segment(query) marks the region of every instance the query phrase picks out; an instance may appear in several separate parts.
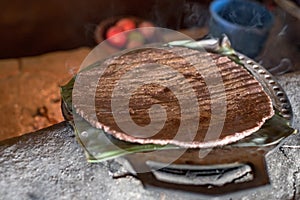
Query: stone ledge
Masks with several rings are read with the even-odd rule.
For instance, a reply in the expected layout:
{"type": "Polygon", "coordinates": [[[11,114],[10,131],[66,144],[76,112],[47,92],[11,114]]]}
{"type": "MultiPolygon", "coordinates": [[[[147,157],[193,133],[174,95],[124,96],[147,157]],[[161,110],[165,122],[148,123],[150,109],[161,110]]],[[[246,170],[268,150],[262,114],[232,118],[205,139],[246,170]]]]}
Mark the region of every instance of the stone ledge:
{"type": "MultiPolygon", "coordinates": [[[[199,199],[199,197],[184,193],[165,191],[156,192],[158,191],[145,190],[140,182],[132,177],[113,179],[110,174],[122,167],[114,161],[93,164],[87,163],[83,151],[77,143],[74,137],[72,129],[66,121],[39,131],[6,141],[0,142],[0,196],[5,199],[109,199],[113,200],[140,199],[146,200],[163,199],[172,199],[176,200],[183,199],[199,199]]],[[[243,194],[243,199],[293,199],[294,195],[299,195],[299,182],[297,178],[299,174],[300,153],[299,149],[289,148],[288,145],[300,145],[300,139],[299,135],[292,135],[285,143],[286,147],[283,146],[267,156],[267,166],[273,186],[262,190],[254,190],[243,194]]]]}

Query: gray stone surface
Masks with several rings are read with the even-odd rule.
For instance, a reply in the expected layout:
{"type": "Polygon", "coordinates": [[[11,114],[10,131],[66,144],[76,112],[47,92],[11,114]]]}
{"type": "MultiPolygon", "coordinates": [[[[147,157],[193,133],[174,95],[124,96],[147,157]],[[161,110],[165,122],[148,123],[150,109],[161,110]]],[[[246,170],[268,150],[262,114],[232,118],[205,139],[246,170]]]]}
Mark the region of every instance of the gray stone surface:
{"type": "MultiPolygon", "coordinates": [[[[159,199],[163,200],[196,199],[203,199],[198,196],[192,196],[188,194],[163,191],[159,191],[145,190],[140,182],[132,176],[126,176],[122,178],[113,179],[111,174],[125,170],[118,163],[113,161],[94,164],[87,163],[83,151],[75,139],[71,128],[66,121],[46,129],[11,140],[0,143],[0,199],[100,199],[119,200],[134,199],[153,200],[159,199]]],[[[256,190],[231,197],[230,195],[220,199],[300,199],[300,135],[296,134],[289,137],[280,148],[277,149],[266,157],[269,174],[272,185],[268,188],[256,190]]],[[[295,113],[295,128],[300,128],[299,112],[300,84],[300,72],[279,77],[280,82],[287,92],[293,106],[295,113]]]]}

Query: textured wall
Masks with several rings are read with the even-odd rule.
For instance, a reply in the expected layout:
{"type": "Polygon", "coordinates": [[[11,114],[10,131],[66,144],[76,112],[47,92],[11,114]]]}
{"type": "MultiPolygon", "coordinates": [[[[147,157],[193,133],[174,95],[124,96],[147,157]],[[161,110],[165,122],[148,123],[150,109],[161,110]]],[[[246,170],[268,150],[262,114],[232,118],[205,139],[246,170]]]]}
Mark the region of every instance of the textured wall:
{"type": "Polygon", "coordinates": [[[85,1],[79,0],[47,0],[43,1],[33,0],[21,0],[17,1],[0,1],[0,58],[16,57],[34,55],[56,50],[68,49],[83,46],[89,46],[93,45],[93,32],[97,23],[109,16],[118,15],[133,15],[145,18],[156,22],[160,26],[172,28],[178,28],[180,21],[184,0],[149,0],[145,1],[133,0],[110,0],[106,1],[102,0],[89,0],[85,1]]]}

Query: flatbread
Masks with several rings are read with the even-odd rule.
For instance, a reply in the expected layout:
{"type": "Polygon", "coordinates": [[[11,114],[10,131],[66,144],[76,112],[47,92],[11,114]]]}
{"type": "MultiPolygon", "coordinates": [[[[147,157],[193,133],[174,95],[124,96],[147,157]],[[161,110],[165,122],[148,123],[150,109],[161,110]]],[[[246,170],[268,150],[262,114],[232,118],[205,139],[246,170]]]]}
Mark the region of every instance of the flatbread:
{"type": "MultiPolygon", "coordinates": [[[[267,119],[271,118],[274,114],[273,108],[270,97],[266,94],[258,81],[242,66],[235,63],[225,56],[179,47],[163,47],[159,48],[148,48],[131,51],[120,56],[115,56],[110,58],[93,68],[80,73],[80,83],[88,82],[85,87],[77,87],[73,94],[75,111],[95,127],[101,129],[119,139],[130,142],[145,144],[151,143],[164,145],[172,144],[190,148],[205,148],[225,145],[239,140],[251,134],[259,129],[267,119]],[[128,112],[135,125],[143,128],[152,123],[152,127],[159,126],[160,121],[165,121],[164,126],[148,138],[141,132],[129,133],[119,126],[120,121],[116,122],[114,117],[119,113],[128,112]],[[144,68],[145,84],[137,88],[130,96],[127,110],[118,110],[114,114],[112,107],[112,97],[116,100],[114,105],[123,104],[122,95],[126,95],[126,90],[122,93],[122,88],[142,82],[141,78],[134,75],[133,70],[149,64],[149,69],[144,68]],[[191,111],[198,110],[199,118],[192,115],[183,115],[180,104],[181,99],[188,98],[187,90],[192,88],[198,104],[185,106],[191,111]],[[179,98],[172,90],[162,84],[152,83],[145,80],[151,78],[168,77],[168,73],[172,74],[165,80],[170,85],[178,86],[181,93],[179,98]],[[186,133],[177,133],[183,123],[197,124],[198,128],[194,133],[190,133],[188,127],[186,133]],[[220,115],[212,115],[212,111],[217,107],[218,103],[225,101],[226,105],[219,104],[224,107],[220,115]],[[162,67],[162,71],[151,70],[153,64],[171,67],[171,72],[162,67]],[[157,109],[150,117],[149,110],[153,105],[161,105],[163,109],[157,109]],[[100,67],[106,69],[93,83],[89,83],[90,80],[95,80],[95,76],[99,76],[97,71],[100,67]],[[222,82],[218,82],[216,73],[213,69],[214,65],[218,72],[222,82]],[[209,129],[214,130],[214,127],[220,127],[211,135],[207,135],[209,129]],[[120,80],[127,74],[127,79],[122,80],[129,84],[120,85],[120,80]],[[182,74],[185,80],[176,75],[175,71],[182,74]],[[208,82],[207,76],[211,80],[216,77],[216,82],[208,82]],[[118,86],[121,91],[114,93],[114,89],[118,86]],[[186,88],[188,83],[191,88],[186,88]],[[95,88],[94,92],[89,88],[95,88]],[[86,100],[90,98],[93,102],[86,100]]],[[[127,118],[122,118],[121,123],[130,123],[127,118]]]]}

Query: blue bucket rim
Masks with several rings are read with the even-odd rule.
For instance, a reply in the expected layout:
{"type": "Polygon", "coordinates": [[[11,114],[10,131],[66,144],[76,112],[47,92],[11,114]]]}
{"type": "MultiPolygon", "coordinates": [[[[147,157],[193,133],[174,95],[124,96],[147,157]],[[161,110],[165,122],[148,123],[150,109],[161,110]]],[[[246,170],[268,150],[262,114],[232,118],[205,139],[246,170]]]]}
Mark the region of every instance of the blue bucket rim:
{"type": "Polygon", "coordinates": [[[234,28],[239,28],[255,30],[267,30],[272,26],[274,21],[274,17],[272,13],[265,8],[265,7],[260,4],[259,3],[247,0],[215,0],[210,4],[209,9],[210,13],[213,18],[218,20],[225,24],[234,28]],[[217,5],[221,3],[224,4],[228,4],[232,2],[245,2],[261,8],[267,12],[271,20],[270,21],[270,22],[265,24],[263,28],[256,28],[245,26],[243,26],[239,24],[234,24],[228,21],[223,18],[216,12],[215,7],[217,5]]]}

